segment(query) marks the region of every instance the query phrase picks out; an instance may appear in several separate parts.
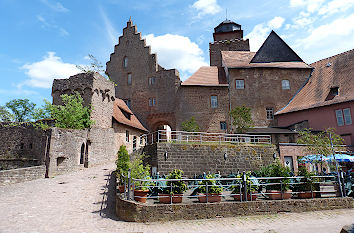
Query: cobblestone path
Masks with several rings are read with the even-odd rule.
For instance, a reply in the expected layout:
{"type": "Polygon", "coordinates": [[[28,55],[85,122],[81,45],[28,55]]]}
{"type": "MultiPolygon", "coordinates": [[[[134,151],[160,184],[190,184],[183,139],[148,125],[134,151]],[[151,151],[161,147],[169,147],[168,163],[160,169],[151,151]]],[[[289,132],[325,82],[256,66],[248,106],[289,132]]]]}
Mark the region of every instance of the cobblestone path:
{"type": "Polygon", "coordinates": [[[42,179],[8,186],[0,187],[0,233],[15,232],[53,232],[57,233],[64,232],[183,232],[274,232],[313,232],[330,233],[339,232],[343,225],[354,223],[354,209],[325,211],[301,213],[287,213],[275,215],[227,218],[203,220],[182,221],[144,224],[140,223],[129,223],[117,220],[114,214],[114,187],[110,175],[114,167],[114,163],[106,165],[82,170],[48,179],[42,179]]]}

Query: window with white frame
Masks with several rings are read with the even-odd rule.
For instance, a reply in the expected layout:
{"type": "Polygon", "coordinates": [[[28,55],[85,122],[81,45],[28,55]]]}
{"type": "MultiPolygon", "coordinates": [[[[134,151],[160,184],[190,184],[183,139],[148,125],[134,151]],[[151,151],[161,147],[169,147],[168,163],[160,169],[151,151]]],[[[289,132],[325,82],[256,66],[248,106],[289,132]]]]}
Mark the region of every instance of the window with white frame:
{"type": "Polygon", "coordinates": [[[285,90],[289,90],[290,88],[290,84],[289,80],[282,80],[282,89],[285,90]]]}
{"type": "Polygon", "coordinates": [[[220,124],[220,129],[223,130],[227,130],[227,125],[225,121],[221,121],[220,124]]]}
{"type": "Polygon", "coordinates": [[[266,110],[266,116],[267,120],[273,120],[274,118],[274,109],[270,107],[267,107],[266,110]]]}
{"type": "Polygon", "coordinates": [[[155,77],[149,77],[148,81],[149,85],[154,85],[155,83],[155,77]]]}
{"type": "Polygon", "coordinates": [[[339,126],[343,126],[344,125],[344,121],[343,114],[341,109],[339,109],[335,111],[337,121],[337,125],[339,126]]]}
{"type": "Polygon", "coordinates": [[[344,121],[346,125],[350,125],[352,124],[352,120],[351,115],[350,108],[345,108],[347,109],[343,109],[344,121]]]}
{"type": "Polygon", "coordinates": [[[126,57],[124,57],[123,62],[123,67],[126,68],[127,68],[128,64],[128,58],[126,57]]]}
{"type": "Polygon", "coordinates": [[[156,99],[154,98],[149,98],[149,106],[151,107],[156,105],[156,99]]]}
{"type": "Polygon", "coordinates": [[[236,89],[244,89],[244,80],[235,80],[235,83],[236,89]]]}
{"type": "Polygon", "coordinates": [[[126,142],[129,142],[129,132],[130,131],[126,130],[126,142]]]}
{"type": "Polygon", "coordinates": [[[132,84],[132,75],[130,72],[127,76],[127,84],[130,85],[132,84]]]}
{"type": "Polygon", "coordinates": [[[211,96],[211,108],[217,108],[218,104],[217,96],[216,95],[212,95],[214,96],[211,96]]]}

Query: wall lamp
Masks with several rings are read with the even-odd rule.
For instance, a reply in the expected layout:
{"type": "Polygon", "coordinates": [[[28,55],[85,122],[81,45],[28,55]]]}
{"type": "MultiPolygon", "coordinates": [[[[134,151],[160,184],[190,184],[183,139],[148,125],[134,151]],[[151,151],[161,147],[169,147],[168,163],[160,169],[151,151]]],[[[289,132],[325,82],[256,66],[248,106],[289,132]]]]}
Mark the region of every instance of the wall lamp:
{"type": "Polygon", "coordinates": [[[168,154],[166,150],[164,153],[164,156],[165,162],[168,158],[168,154]]]}
{"type": "Polygon", "coordinates": [[[227,160],[228,156],[228,155],[225,151],[224,156],[224,160],[227,160]]]}
{"type": "Polygon", "coordinates": [[[273,153],[273,159],[275,160],[277,158],[277,154],[275,153],[273,153]]]}

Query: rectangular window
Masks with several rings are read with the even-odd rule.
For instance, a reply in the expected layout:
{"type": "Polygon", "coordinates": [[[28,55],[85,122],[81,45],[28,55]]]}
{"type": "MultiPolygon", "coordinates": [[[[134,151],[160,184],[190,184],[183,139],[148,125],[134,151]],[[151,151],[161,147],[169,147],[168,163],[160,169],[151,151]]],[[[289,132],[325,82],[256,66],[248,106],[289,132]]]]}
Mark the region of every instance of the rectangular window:
{"type": "Polygon", "coordinates": [[[150,77],[149,80],[149,85],[154,85],[155,83],[155,77],[150,77]]]}
{"type": "Polygon", "coordinates": [[[135,135],[133,138],[133,151],[137,150],[136,149],[137,143],[137,138],[135,135]]]}
{"type": "Polygon", "coordinates": [[[211,96],[211,108],[217,108],[218,103],[217,98],[217,96],[211,96]]]}
{"type": "Polygon", "coordinates": [[[155,106],[156,106],[156,99],[154,98],[149,98],[149,105],[150,107],[155,106]]]}
{"type": "Polygon", "coordinates": [[[341,109],[337,110],[335,112],[338,126],[343,126],[344,124],[343,114],[341,109]]]}
{"type": "Polygon", "coordinates": [[[127,84],[130,85],[132,84],[132,75],[129,73],[127,77],[127,84]]]}
{"type": "Polygon", "coordinates": [[[131,108],[131,100],[130,99],[126,99],[125,101],[124,99],[125,104],[127,105],[130,110],[131,108]]]}
{"type": "Polygon", "coordinates": [[[130,131],[126,130],[126,142],[129,142],[129,132],[130,131]]]}
{"type": "Polygon", "coordinates": [[[223,130],[227,130],[227,125],[225,121],[221,121],[223,122],[220,122],[220,129],[223,130]]]}
{"type": "Polygon", "coordinates": [[[236,89],[244,89],[244,80],[236,80],[236,89]]]}
{"type": "Polygon", "coordinates": [[[282,89],[285,90],[289,90],[290,88],[290,84],[289,80],[282,80],[282,89]]]}
{"type": "Polygon", "coordinates": [[[347,109],[343,109],[344,121],[346,125],[350,125],[352,124],[352,120],[351,115],[350,108],[345,108],[347,109]]]}
{"type": "Polygon", "coordinates": [[[274,112],[273,108],[266,108],[266,114],[267,120],[273,120],[274,118],[274,112]]]}

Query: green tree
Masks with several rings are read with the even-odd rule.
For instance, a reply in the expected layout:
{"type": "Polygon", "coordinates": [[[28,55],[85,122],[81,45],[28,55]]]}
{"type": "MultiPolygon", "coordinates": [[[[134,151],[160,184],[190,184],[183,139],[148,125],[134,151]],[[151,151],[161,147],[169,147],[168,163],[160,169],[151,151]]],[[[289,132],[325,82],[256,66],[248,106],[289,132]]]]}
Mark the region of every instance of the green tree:
{"type": "Polygon", "coordinates": [[[186,120],[181,123],[181,127],[182,131],[193,132],[198,132],[200,129],[199,125],[196,122],[194,117],[192,117],[188,120],[186,120]]]}
{"type": "Polygon", "coordinates": [[[233,109],[230,113],[230,115],[233,119],[233,124],[236,128],[236,132],[239,133],[245,133],[248,129],[252,128],[254,124],[251,115],[251,110],[250,108],[243,105],[244,106],[239,106],[233,109]]]}
{"type": "Polygon", "coordinates": [[[61,96],[64,105],[53,105],[46,101],[45,108],[49,109],[51,117],[55,122],[55,126],[61,128],[79,129],[90,128],[94,123],[94,121],[90,120],[91,108],[83,106],[83,100],[79,93],[75,92],[73,95],[69,95],[65,94],[61,96]]]}
{"type": "Polygon", "coordinates": [[[121,145],[119,150],[118,153],[118,157],[116,163],[117,167],[116,172],[118,178],[121,183],[123,182],[123,178],[122,176],[123,174],[126,178],[128,175],[128,171],[131,166],[130,162],[130,158],[127,150],[125,145],[121,145]]]}
{"type": "Polygon", "coordinates": [[[14,121],[19,122],[23,122],[32,120],[32,113],[34,108],[37,105],[31,102],[27,99],[15,99],[10,101],[5,104],[6,108],[10,110],[14,118],[14,121]]]}
{"type": "Polygon", "coordinates": [[[14,117],[13,114],[10,113],[4,106],[0,106],[0,122],[9,122],[13,121],[14,117]]]}

